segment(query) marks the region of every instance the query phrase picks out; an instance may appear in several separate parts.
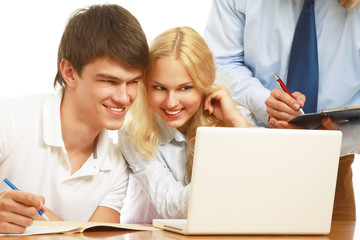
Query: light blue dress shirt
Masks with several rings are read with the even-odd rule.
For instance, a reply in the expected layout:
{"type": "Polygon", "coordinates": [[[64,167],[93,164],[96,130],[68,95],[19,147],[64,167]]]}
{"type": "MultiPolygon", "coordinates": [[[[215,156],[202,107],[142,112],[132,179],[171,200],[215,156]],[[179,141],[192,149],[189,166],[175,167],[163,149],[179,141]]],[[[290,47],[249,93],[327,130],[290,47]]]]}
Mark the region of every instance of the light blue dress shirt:
{"type": "MultiPolygon", "coordinates": [[[[213,0],[213,4],[205,31],[205,39],[216,58],[223,81],[221,83],[228,87],[235,101],[250,109],[258,120],[266,124],[269,116],[266,112],[265,100],[269,97],[271,90],[278,87],[272,73],[277,73],[282,79],[286,83],[290,50],[296,24],[301,11],[304,0],[213,0]]],[[[340,6],[337,0],[315,0],[316,29],[317,30],[319,63],[319,81],[318,110],[349,106],[360,106],[360,9],[347,10],[340,6]]],[[[360,128],[358,123],[340,127],[346,137],[343,143],[343,153],[355,152],[359,151],[359,145],[360,128]]]]}
{"type": "Polygon", "coordinates": [[[124,129],[119,130],[118,145],[122,153],[132,170],[127,195],[121,215],[121,221],[124,223],[151,223],[153,218],[186,218],[187,214],[189,193],[190,193],[190,185],[184,179],[187,170],[186,165],[186,160],[189,153],[187,138],[175,128],[168,128],[158,116],[156,119],[156,126],[160,136],[160,144],[154,157],[149,158],[138,151],[131,141],[131,135],[124,129]]]}

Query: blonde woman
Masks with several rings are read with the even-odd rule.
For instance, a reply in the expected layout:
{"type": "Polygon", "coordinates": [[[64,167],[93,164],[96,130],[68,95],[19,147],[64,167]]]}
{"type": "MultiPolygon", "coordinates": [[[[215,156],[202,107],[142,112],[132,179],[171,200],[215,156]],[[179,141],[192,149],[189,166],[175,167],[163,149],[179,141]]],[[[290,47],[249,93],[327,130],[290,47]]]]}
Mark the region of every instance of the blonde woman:
{"type": "Polygon", "coordinates": [[[126,130],[119,132],[119,146],[133,173],[130,180],[127,202],[122,213],[123,222],[132,222],[143,223],[150,222],[154,218],[186,218],[188,198],[189,195],[196,129],[200,126],[216,126],[245,127],[249,126],[236,107],[226,88],[214,87],[215,73],[215,67],[212,54],[201,36],[194,29],[187,27],[170,29],[157,37],[150,46],[150,66],[146,80],[139,85],[139,93],[132,109],[132,119],[126,130]]]}

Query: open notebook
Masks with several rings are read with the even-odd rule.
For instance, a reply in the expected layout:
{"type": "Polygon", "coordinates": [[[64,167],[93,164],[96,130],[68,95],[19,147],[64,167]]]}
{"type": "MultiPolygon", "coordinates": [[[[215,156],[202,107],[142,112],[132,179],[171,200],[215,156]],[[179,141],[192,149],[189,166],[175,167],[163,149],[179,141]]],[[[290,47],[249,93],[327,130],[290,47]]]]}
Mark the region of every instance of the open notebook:
{"type": "Polygon", "coordinates": [[[20,236],[39,235],[44,234],[67,233],[67,234],[74,233],[81,233],[89,231],[135,231],[152,230],[156,230],[156,228],[145,226],[133,224],[121,224],[113,223],[91,222],[86,222],[64,221],[34,221],[32,226],[28,227],[23,234],[0,234],[0,236],[20,236]]]}
{"type": "Polygon", "coordinates": [[[327,234],[330,230],[342,134],[338,131],[266,129],[262,128],[216,128],[200,127],[197,132],[191,187],[187,220],[153,219],[153,226],[188,235],[209,234],[327,234]]]}

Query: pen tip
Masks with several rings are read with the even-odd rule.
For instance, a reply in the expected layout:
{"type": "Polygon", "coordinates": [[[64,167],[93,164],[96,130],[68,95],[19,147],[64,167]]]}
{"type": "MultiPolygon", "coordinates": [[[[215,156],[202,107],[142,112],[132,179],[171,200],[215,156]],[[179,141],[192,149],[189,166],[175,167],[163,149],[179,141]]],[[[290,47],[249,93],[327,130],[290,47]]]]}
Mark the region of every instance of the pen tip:
{"type": "Polygon", "coordinates": [[[280,79],[279,78],[274,72],[273,74],[276,79],[280,79]]]}
{"type": "Polygon", "coordinates": [[[50,221],[50,220],[44,213],[42,216],[46,221],[50,221]]]}

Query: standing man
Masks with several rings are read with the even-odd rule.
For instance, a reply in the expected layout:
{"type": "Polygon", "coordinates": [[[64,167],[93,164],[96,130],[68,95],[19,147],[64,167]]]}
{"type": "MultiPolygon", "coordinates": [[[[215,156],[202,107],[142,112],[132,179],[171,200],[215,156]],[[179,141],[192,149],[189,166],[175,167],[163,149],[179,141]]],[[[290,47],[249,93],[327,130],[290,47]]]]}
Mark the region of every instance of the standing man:
{"type": "Polygon", "coordinates": [[[54,82],[63,88],[56,94],[27,96],[16,98],[0,98],[0,175],[9,179],[22,191],[9,190],[4,183],[0,184],[0,233],[21,233],[35,220],[41,218],[37,210],[42,210],[52,220],[120,222],[120,214],[128,183],[128,169],[122,156],[107,135],[107,130],[116,130],[122,126],[125,116],[137,94],[137,84],[143,77],[148,64],[149,53],[146,37],[139,23],[134,16],[125,9],[117,5],[96,5],[76,11],[70,19],[63,34],[58,51],[58,71],[54,82]]]}
{"type": "MultiPolygon", "coordinates": [[[[290,127],[287,121],[299,114],[299,108],[308,105],[316,106],[311,111],[318,111],[324,109],[360,105],[360,19],[359,0],[303,0],[299,1],[291,0],[213,0],[213,5],[205,32],[205,37],[216,58],[218,65],[235,100],[251,110],[261,125],[285,128],[290,127]],[[298,56],[305,52],[305,48],[295,49],[295,35],[305,36],[301,42],[307,42],[311,35],[295,34],[298,24],[302,12],[311,13],[313,20],[312,28],[315,38],[315,44],[306,44],[314,47],[309,53],[316,53],[316,60],[309,64],[299,60],[296,65],[292,61],[292,56],[298,56]],[[316,82],[315,87],[310,87],[309,83],[300,82],[304,89],[297,88],[292,89],[295,100],[279,89],[272,73],[278,74],[289,87],[293,72],[293,66],[302,66],[304,70],[298,81],[308,80],[307,73],[315,67],[316,82]],[[309,100],[314,98],[307,93],[303,95],[309,89],[315,92],[315,101],[310,104],[309,100]]],[[[358,122],[337,125],[324,118],[323,125],[329,129],[339,128],[343,132],[342,155],[349,155],[342,158],[340,162],[337,190],[334,211],[334,219],[355,220],[355,204],[352,186],[351,172],[352,154],[360,151],[360,126],[358,122]]]]}

